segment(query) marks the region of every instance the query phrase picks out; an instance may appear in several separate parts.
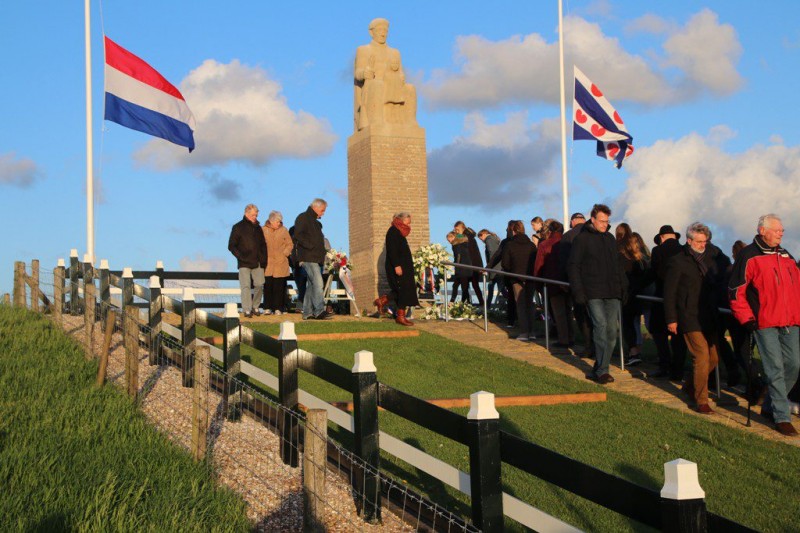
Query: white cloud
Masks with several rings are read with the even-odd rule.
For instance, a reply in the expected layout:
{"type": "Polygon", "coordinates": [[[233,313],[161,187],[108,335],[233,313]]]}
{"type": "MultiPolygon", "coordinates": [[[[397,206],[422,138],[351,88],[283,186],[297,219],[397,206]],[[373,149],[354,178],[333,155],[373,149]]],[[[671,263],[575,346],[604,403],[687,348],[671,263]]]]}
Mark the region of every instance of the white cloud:
{"type": "Polygon", "coordinates": [[[509,115],[506,121],[499,124],[489,124],[482,115],[475,113],[468,115],[465,119],[466,136],[455,139],[453,143],[430,152],[428,158],[429,191],[432,203],[436,205],[462,205],[467,204],[486,208],[500,206],[505,207],[529,203],[534,199],[542,201],[550,194],[547,185],[555,181],[556,172],[553,167],[560,156],[560,123],[554,119],[531,125],[527,124],[527,113],[520,112],[509,115]]]}
{"type": "MultiPolygon", "coordinates": [[[[719,23],[716,14],[706,9],[693,16],[683,27],[651,15],[635,20],[629,27],[635,31],[646,31],[665,35],[662,55],[651,62],[639,55],[629,54],[619,39],[605,35],[599,25],[576,16],[564,17],[565,65],[576,64],[615,101],[624,100],[649,105],[663,105],[695,98],[705,91],[725,96],[741,86],[742,80],[735,68],[742,49],[732,26],[719,23]]],[[[457,68],[453,70],[435,70],[421,86],[421,92],[432,107],[475,109],[501,106],[509,103],[540,102],[554,104],[559,101],[558,62],[558,40],[549,41],[539,33],[494,41],[475,35],[457,37],[455,53],[457,68]]],[[[571,86],[567,95],[571,99],[571,86]]]]}
{"type": "MultiPolygon", "coordinates": [[[[614,219],[628,222],[649,241],[662,224],[671,224],[682,233],[689,223],[698,220],[711,225],[714,230],[714,240],[728,254],[730,245],[736,238],[749,242],[754,234],[758,216],[773,212],[781,215],[787,228],[800,227],[800,153],[800,146],[756,145],[741,153],[727,153],[718,145],[719,139],[693,133],[676,140],[662,140],[651,146],[638,149],[635,157],[625,162],[629,175],[626,192],[618,199],[614,219]]],[[[800,235],[787,234],[785,243],[791,252],[800,252],[800,235]]]]}
{"type": "Polygon", "coordinates": [[[21,188],[26,188],[30,186],[37,180],[41,178],[43,174],[36,163],[33,160],[25,158],[18,158],[14,152],[8,152],[10,153],[0,154],[0,185],[6,185],[15,186],[21,188]]]}
{"type": "MultiPolygon", "coordinates": [[[[225,272],[227,269],[227,263],[226,259],[219,257],[210,257],[206,258],[202,252],[198,252],[193,256],[185,256],[179,260],[180,271],[189,272],[225,272]]],[[[210,288],[219,287],[219,281],[209,280],[165,280],[165,286],[169,288],[210,288]]]]}
{"type": "Polygon", "coordinates": [[[160,140],[152,140],[133,156],[138,162],[163,170],[178,167],[197,167],[239,162],[262,167],[277,158],[311,158],[326,154],[331,150],[336,139],[328,121],[301,110],[297,111],[290,108],[280,83],[271,79],[263,69],[241,64],[237,59],[225,65],[209,58],[189,74],[180,84],[180,89],[197,120],[197,128],[195,132],[196,150],[189,155],[185,149],[160,140]]]}
{"type": "Polygon", "coordinates": [[[705,90],[717,95],[730,95],[741,87],[744,81],[736,69],[736,65],[742,53],[742,48],[734,28],[728,24],[720,24],[717,15],[707,8],[692,17],[685,26],[671,35],[663,45],[666,56],[666,65],[679,68],[684,74],[686,88],[691,96],[705,90]]]}

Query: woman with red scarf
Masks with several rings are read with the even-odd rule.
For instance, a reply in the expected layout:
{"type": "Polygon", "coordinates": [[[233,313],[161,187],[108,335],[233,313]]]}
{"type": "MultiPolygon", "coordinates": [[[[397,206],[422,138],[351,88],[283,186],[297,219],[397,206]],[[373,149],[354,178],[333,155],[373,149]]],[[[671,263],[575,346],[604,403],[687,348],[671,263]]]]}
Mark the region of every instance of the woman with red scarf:
{"type": "Polygon", "coordinates": [[[416,286],[412,254],[406,238],[410,232],[411,215],[407,212],[402,212],[395,215],[386,235],[385,246],[385,267],[390,293],[379,297],[374,303],[378,309],[379,317],[383,312],[384,308],[390,300],[394,300],[397,307],[395,322],[405,326],[413,326],[413,322],[406,318],[406,308],[419,305],[416,286]]]}

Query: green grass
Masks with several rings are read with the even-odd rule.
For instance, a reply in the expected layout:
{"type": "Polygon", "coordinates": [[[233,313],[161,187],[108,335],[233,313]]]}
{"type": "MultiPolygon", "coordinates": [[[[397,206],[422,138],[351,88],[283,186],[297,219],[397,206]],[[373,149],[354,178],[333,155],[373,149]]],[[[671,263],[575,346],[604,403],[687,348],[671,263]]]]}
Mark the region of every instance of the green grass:
{"type": "MultiPolygon", "coordinates": [[[[680,457],[698,463],[700,482],[704,489],[709,510],[763,531],[784,531],[797,529],[796,505],[800,491],[800,448],[768,440],[688,414],[608,390],[608,402],[573,405],[501,408],[501,428],[563,454],[652,489],[660,489],[663,484],[663,463],[680,457]]],[[[466,397],[479,390],[488,390],[499,396],[522,394],[543,394],[606,390],[587,381],[577,380],[421,331],[417,338],[302,342],[300,347],[351,369],[354,352],[361,350],[373,351],[380,381],[422,398],[466,397]]],[[[644,530],[643,526],[512,468],[504,466],[504,490],[580,528],[593,531],[644,530]]],[[[463,470],[468,472],[468,449],[388,413],[380,413],[380,428],[463,470]]],[[[463,496],[410,466],[384,455],[383,468],[431,496],[435,502],[448,497],[447,506],[469,515],[469,508],[463,496]]],[[[297,333],[311,333],[403,329],[388,322],[298,323],[297,333]]],[[[347,393],[301,371],[300,387],[327,400],[352,400],[347,393]]],[[[273,373],[278,372],[275,359],[243,346],[243,358],[273,373]]],[[[255,329],[277,335],[278,325],[257,324],[255,329]]],[[[336,433],[345,442],[349,436],[336,433]]]]}
{"type": "Polygon", "coordinates": [[[1,529],[23,531],[248,531],[252,527],[245,514],[245,503],[231,491],[216,486],[208,464],[195,464],[184,450],[178,448],[157,432],[116,387],[93,388],[97,364],[84,361],[83,350],[49,321],[36,314],[0,306],[0,518],[1,529]]]}

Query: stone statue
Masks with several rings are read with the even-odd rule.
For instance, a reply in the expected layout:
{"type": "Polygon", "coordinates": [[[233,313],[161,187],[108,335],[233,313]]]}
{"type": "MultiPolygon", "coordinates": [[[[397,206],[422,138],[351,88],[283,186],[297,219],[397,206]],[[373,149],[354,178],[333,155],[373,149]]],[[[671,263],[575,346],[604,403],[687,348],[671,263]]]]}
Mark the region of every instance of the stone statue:
{"type": "Polygon", "coordinates": [[[369,31],[373,41],[358,48],[356,53],[354,79],[354,124],[356,133],[370,125],[379,126],[387,124],[405,124],[416,125],[416,92],[414,86],[405,82],[399,51],[386,44],[389,25],[388,19],[378,18],[371,21],[369,31]]]}

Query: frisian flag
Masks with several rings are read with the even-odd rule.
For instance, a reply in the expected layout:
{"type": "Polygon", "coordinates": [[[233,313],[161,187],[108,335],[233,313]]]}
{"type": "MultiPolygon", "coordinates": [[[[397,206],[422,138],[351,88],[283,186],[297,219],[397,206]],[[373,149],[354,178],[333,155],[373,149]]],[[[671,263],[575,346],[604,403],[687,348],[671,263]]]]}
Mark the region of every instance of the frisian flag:
{"type": "Polygon", "coordinates": [[[600,89],[594,84],[575,65],[574,70],[575,83],[574,100],[574,115],[573,140],[597,140],[597,155],[606,159],[615,161],[615,167],[620,168],[624,159],[633,153],[632,137],[628,132],[621,117],[605,97],[600,89]]]}
{"type": "Polygon", "coordinates": [[[178,145],[187,147],[190,153],[195,147],[193,132],[195,128],[195,120],[180,91],[147,63],[105,36],[105,119],[144,133],[165,139],[178,145]]]}

